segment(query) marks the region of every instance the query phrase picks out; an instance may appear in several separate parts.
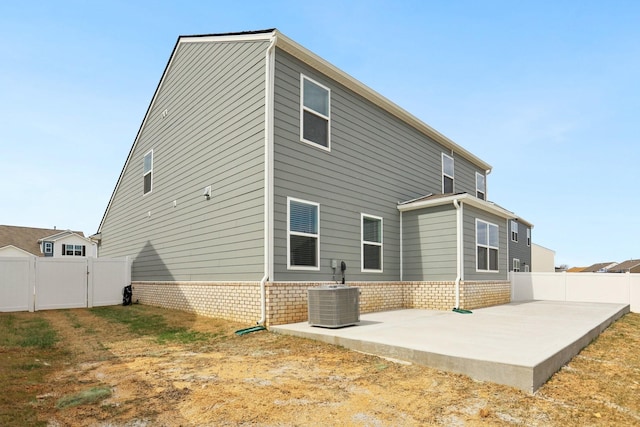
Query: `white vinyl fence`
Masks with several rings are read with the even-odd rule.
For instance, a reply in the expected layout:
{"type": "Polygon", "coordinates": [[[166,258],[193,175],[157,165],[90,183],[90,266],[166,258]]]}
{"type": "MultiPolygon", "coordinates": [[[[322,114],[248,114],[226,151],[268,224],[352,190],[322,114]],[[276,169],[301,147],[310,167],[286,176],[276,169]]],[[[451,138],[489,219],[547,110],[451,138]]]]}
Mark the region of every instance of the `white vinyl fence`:
{"type": "Polygon", "coordinates": [[[614,303],[629,304],[632,312],[640,313],[640,274],[626,273],[621,274],[611,273],[528,273],[510,273],[512,289],[512,301],[541,300],[614,303]]]}
{"type": "Polygon", "coordinates": [[[0,312],[54,309],[89,307],[122,304],[122,289],[131,283],[131,261],[127,258],[114,259],[110,258],[43,258],[39,257],[9,258],[0,257],[0,312]]]}

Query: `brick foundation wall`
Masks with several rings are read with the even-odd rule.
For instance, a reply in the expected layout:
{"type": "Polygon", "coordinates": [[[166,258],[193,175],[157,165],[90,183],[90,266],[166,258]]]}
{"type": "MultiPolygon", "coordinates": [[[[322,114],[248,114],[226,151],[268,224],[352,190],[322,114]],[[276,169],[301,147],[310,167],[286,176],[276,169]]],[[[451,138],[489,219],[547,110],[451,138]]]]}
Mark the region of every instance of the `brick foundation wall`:
{"type": "MultiPolygon", "coordinates": [[[[202,316],[216,317],[255,325],[261,315],[259,282],[224,283],[210,282],[133,282],[133,300],[145,304],[193,312],[202,316]]],[[[455,305],[455,284],[451,282],[349,282],[348,286],[358,287],[360,291],[360,313],[366,313],[407,308],[442,310],[451,310],[455,305]]],[[[266,295],[266,325],[274,325],[307,321],[307,288],[332,284],[334,282],[268,282],[265,289],[266,295]]],[[[460,282],[460,308],[473,309],[508,303],[511,298],[511,282],[497,281],[495,282],[460,282]]]]}

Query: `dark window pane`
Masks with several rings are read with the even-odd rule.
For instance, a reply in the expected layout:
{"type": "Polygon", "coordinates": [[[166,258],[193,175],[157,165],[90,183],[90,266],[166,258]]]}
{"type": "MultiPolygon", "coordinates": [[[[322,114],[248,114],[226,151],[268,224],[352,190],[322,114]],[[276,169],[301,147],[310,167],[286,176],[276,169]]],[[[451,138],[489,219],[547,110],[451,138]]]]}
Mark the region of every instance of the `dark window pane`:
{"type": "Polygon", "coordinates": [[[454,182],[452,178],[445,176],[443,176],[443,192],[446,193],[453,193],[454,191],[453,186],[453,182],[454,182]]]}
{"type": "Polygon", "coordinates": [[[325,147],[328,147],[328,121],[321,117],[307,111],[304,111],[303,116],[303,137],[305,140],[313,142],[325,147]]]}
{"type": "Polygon", "coordinates": [[[498,250],[496,249],[490,249],[489,252],[489,259],[490,263],[489,266],[489,270],[496,271],[498,271],[498,250]]]}
{"type": "Polygon", "coordinates": [[[145,194],[151,191],[152,173],[147,173],[149,174],[144,175],[144,194],[145,194]]]}
{"type": "Polygon", "coordinates": [[[480,270],[487,270],[488,263],[487,256],[487,248],[481,247],[477,247],[477,269],[480,270]]]}
{"type": "Polygon", "coordinates": [[[485,200],[485,194],[479,191],[477,193],[477,198],[484,200],[485,200]]]}
{"type": "Polygon", "coordinates": [[[378,270],[382,270],[381,261],[381,246],[363,244],[364,264],[364,269],[378,270]]]}
{"type": "Polygon", "coordinates": [[[317,239],[313,237],[290,235],[290,260],[291,266],[302,266],[317,267],[317,239]]]}

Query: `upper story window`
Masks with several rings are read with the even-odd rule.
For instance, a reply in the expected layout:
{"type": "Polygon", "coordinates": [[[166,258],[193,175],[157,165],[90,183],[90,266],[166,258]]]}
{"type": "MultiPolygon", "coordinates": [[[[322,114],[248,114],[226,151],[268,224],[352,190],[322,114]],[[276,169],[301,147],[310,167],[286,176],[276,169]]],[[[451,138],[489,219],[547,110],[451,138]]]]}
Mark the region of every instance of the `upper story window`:
{"type": "Polygon", "coordinates": [[[498,255],[499,257],[499,228],[497,225],[476,219],[476,235],[477,257],[477,271],[484,271],[497,272],[499,268],[498,255]]]}
{"type": "Polygon", "coordinates": [[[62,255],[71,256],[85,256],[86,254],[86,247],[85,245],[81,245],[63,244],[62,247],[62,255]]]}
{"type": "Polygon", "coordinates": [[[319,270],[319,204],[312,202],[289,198],[287,200],[288,237],[287,242],[288,246],[287,259],[289,269],[319,270]]]}
{"type": "Polygon", "coordinates": [[[515,242],[518,242],[518,222],[514,221],[511,221],[511,240],[515,242]]]}
{"type": "Polygon", "coordinates": [[[485,175],[476,172],[476,197],[483,200],[486,200],[486,179],[485,175]]]}
{"type": "Polygon", "coordinates": [[[383,272],[383,219],[376,216],[361,214],[361,267],[362,271],[370,271],[383,272]]]}
{"type": "Polygon", "coordinates": [[[301,140],[328,151],[330,150],[330,89],[301,74],[301,111],[300,115],[301,127],[301,140]]]}
{"type": "Polygon", "coordinates": [[[148,193],[152,191],[152,186],[153,164],[153,149],[144,155],[143,166],[143,195],[148,193]]]}
{"type": "Polygon", "coordinates": [[[526,232],[527,246],[531,246],[531,229],[527,227],[526,232]]]}
{"type": "Polygon", "coordinates": [[[52,242],[47,241],[43,242],[43,250],[44,256],[53,256],[53,248],[54,250],[53,242],[52,242]]]}
{"type": "Polygon", "coordinates": [[[442,152],[442,192],[445,194],[454,192],[454,158],[442,152]]]}

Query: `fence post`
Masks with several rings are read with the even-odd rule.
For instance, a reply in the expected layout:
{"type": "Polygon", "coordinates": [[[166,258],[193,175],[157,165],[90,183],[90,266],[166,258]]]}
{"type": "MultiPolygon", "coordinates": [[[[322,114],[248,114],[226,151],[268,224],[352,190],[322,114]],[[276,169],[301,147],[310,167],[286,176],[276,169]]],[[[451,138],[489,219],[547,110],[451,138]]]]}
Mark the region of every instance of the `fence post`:
{"type": "Polygon", "coordinates": [[[28,289],[28,308],[29,312],[35,312],[35,308],[36,288],[35,290],[36,282],[36,264],[37,256],[31,256],[29,263],[27,283],[28,289]]]}
{"type": "Polygon", "coordinates": [[[87,264],[86,263],[87,273],[87,307],[92,309],[94,300],[94,271],[93,258],[89,256],[86,260],[87,264]]]}

